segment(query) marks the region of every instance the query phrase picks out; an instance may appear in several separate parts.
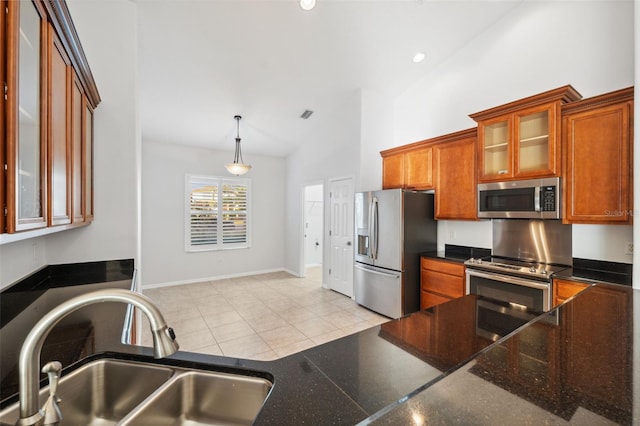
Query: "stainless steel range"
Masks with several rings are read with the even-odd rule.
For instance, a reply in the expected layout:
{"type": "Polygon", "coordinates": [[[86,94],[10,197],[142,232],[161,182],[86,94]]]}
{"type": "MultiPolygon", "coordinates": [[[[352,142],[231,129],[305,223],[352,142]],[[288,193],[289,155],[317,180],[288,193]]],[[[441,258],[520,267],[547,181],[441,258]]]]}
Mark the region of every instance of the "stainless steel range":
{"type": "Polygon", "coordinates": [[[507,219],[503,220],[493,220],[493,245],[491,258],[473,259],[466,260],[466,294],[474,294],[533,312],[546,312],[552,308],[552,277],[557,273],[571,267],[572,259],[572,238],[570,225],[564,225],[558,220],[521,220],[507,219]]]}

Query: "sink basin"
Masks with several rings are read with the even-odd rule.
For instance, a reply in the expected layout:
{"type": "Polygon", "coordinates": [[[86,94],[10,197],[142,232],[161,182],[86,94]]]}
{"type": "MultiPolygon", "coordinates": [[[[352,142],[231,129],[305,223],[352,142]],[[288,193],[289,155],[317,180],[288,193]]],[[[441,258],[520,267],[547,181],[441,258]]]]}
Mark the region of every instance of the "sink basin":
{"type": "Polygon", "coordinates": [[[254,420],[262,406],[272,384],[263,378],[247,377],[221,373],[199,372],[189,371],[179,375],[160,391],[144,402],[143,406],[122,422],[122,425],[152,425],[156,426],[193,425],[250,425],[254,420]]]}
{"type": "MultiPolygon", "coordinates": [[[[271,389],[272,383],[265,379],[258,377],[158,365],[151,363],[110,359],[101,359],[85,365],[63,376],[59,381],[58,394],[62,401],[60,405],[63,417],[59,425],[200,425],[223,424],[233,425],[252,424],[271,389]]],[[[0,411],[0,424],[14,425],[19,416],[18,404],[16,403],[0,411]]],[[[48,395],[48,386],[40,390],[39,407],[43,405],[48,395]]]]}

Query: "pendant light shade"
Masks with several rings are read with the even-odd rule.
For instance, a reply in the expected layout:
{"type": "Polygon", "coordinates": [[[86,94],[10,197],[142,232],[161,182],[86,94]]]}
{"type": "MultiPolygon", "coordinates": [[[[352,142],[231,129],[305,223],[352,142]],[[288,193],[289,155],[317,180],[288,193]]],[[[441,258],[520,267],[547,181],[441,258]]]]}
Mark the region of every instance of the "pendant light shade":
{"type": "Polygon", "coordinates": [[[240,144],[241,140],[239,136],[239,123],[242,117],[239,114],[233,117],[237,122],[237,135],[235,139],[236,142],[234,159],[233,163],[229,163],[225,165],[228,172],[237,176],[246,174],[251,168],[251,166],[243,163],[240,144]]]}

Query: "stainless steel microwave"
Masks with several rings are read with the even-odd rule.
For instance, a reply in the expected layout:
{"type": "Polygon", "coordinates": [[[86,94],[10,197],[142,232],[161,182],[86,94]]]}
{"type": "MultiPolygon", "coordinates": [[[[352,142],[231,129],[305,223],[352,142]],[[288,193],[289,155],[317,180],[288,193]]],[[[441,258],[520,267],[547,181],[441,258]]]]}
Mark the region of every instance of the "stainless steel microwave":
{"type": "Polygon", "coordinates": [[[561,219],[561,186],[559,177],[527,180],[496,182],[478,184],[478,218],[553,219],[561,219]]]}

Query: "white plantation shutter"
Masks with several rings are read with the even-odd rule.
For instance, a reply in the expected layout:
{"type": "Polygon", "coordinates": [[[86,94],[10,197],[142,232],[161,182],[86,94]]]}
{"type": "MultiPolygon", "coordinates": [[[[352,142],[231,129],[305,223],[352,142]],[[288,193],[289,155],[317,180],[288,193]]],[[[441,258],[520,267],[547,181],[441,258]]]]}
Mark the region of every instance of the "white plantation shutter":
{"type": "Polygon", "coordinates": [[[223,218],[222,237],[223,244],[233,244],[246,243],[247,239],[247,185],[238,183],[225,182],[222,187],[222,214],[223,218]]]}
{"type": "Polygon", "coordinates": [[[186,204],[187,216],[186,220],[185,245],[187,251],[199,251],[249,247],[249,179],[186,175],[186,204]]]}

